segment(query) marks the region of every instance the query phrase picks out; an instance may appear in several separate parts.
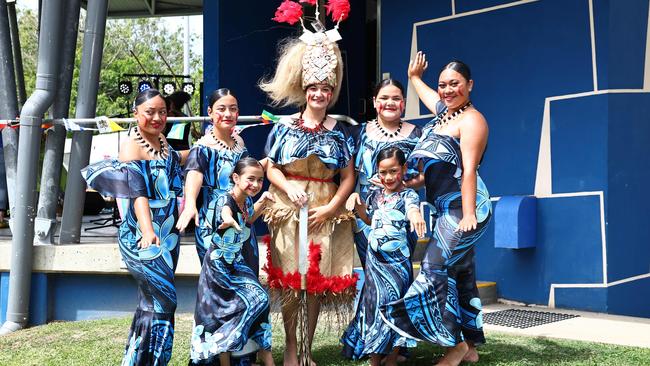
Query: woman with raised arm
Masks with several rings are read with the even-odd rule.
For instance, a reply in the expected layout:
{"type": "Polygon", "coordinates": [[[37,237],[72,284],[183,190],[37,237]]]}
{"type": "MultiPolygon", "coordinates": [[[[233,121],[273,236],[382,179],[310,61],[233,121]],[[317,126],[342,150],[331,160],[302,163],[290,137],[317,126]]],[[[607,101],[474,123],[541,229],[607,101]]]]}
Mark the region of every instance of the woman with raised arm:
{"type": "Polygon", "coordinates": [[[179,236],[174,224],[177,218],[177,197],[182,194],[181,173],[180,167],[181,155],[168,145],[162,132],[167,119],[165,101],[157,90],[149,89],[136,96],[133,109],[137,124],[130,132],[130,138],[122,144],[118,160],[107,160],[85,167],[81,172],[88,184],[103,195],[122,198],[125,215],[118,232],[119,248],[126,266],[138,285],[139,303],[133,319],[122,365],[167,365],[171,357],[174,331],[174,314],[177,304],[174,276],[179,252],[179,236]]]}
{"type": "Polygon", "coordinates": [[[435,224],[431,231],[432,239],[428,245],[421,266],[421,271],[404,297],[383,307],[382,314],[385,322],[403,334],[447,347],[444,357],[439,361],[437,365],[458,365],[461,361],[475,362],[479,359],[474,346],[484,343],[481,303],[476,285],[474,265],[474,245],[485,230],[491,216],[491,202],[485,185],[477,172],[487,144],[488,128],[485,118],[472,104],[469,97],[473,84],[469,67],[460,61],[454,61],[447,64],[440,73],[437,92],[430,88],[420,79],[427,65],[425,56],[420,52],[410,67],[409,75],[420,98],[437,116],[425,126],[422,137],[409,158],[411,165],[419,168],[420,176],[416,181],[425,185],[427,202],[431,205],[435,224]]]}

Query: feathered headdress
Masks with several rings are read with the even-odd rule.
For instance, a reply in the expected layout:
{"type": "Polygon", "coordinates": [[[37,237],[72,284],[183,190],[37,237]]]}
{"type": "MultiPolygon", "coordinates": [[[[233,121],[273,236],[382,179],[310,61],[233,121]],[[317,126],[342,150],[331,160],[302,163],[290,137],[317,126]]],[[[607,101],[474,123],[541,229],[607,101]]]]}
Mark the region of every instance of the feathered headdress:
{"type": "Polygon", "coordinates": [[[348,18],[350,10],[349,0],[329,0],[325,6],[327,13],[336,24],[333,29],[327,30],[319,20],[320,13],[317,0],[284,0],[277,9],[273,20],[290,24],[301,23],[303,33],[298,41],[290,42],[282,48],[280,57],[274,78],[270,81],[260,83],[260,87],[267,92],[276,105],[286,106],[295,104],[300,105],[305,104],[304,91],[309,85],[326,83],[334,88],[334,93],[331,104],[333,104],[338,96],[342,74],[342,65],[340,52],[336,43],[341,37],[338,31],[339,23],[348,18]],[[303,4],[316,5],[316,20],[310,24],[314,31],[308,30],[305,26],[303,18],[303,4]]]}

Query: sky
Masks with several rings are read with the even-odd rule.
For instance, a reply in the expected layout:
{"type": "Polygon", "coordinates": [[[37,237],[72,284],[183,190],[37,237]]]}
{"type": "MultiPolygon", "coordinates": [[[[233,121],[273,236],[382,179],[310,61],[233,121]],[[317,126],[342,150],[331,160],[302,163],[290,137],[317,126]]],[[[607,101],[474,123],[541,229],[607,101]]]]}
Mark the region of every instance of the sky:
{"type": "MultiPolygon", "coordinates": [[[[201,57],[203,53],[203,18],[200,14],[196,16],[190,16],[190,21],[191,47],[192,51],[201,57]]],[[[165,22],[169,28],[182,30],[185,24],[184,17],[160,17],[161,21],[165,22]]],[[[38,9],[38,0],[16,0],[16,7],[23,9],[31,9],[35,11],[38,9]]]]}

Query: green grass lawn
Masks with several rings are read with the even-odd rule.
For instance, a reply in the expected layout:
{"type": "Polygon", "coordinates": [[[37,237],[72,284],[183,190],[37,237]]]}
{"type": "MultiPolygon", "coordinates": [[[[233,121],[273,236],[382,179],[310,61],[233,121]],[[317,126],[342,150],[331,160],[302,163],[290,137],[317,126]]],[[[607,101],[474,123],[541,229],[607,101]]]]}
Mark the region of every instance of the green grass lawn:
{"type": "MultiPolygon", "coordinates": [[[[0,365],[6,366],[19,365],[64,365],[68,366],[109,365],[119,365],[131,320],[127,318],[105,320],[70,322],[59,322],[31,328],[6,336],[0,337],[0,365]]],[[[617,346],[582,342],[517,336],[491,332],[488,336],[488,343],[479,349],[481,360],[478,365],[650,365],[650,349],[617,346]]],[[[339,332],[334,330],[319,329],[315,338],[314,356],[319,365],[364,365],[368,362],[356,362],[344,360],[340,355],[339,332]]],[[[188,365],[190,330],[192,321],[190,315],[182,314],[177,316],[173,356],[170,365],[188,365]]],[[[429,345],[422,344],[412,352],[412,357],[405,365],[430,365],[433,355],[440,354],[443,349],[429,345]]],[[[281,365],[281,354],[284,341],[280,324],[274,320],[274,354],[277,365],[281,365]]]]}

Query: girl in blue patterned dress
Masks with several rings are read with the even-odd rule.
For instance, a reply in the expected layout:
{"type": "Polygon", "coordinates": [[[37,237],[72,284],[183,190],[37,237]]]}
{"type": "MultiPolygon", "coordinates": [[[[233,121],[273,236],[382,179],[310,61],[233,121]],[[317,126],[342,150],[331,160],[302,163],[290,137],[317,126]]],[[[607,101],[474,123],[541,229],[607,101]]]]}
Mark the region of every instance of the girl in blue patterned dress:
{"type": "MultiPolygon", "coordinates": [[[[392,79],[386,79],[381,81],[375,89],[373,102],[378,117],[361,128],[357,144],[355,163],[355,168],[358,173],[356,192],[360,195],[361,200],[365,202],[371,190],[379,188],[380,183],[376,173],[378,152],[385,148],[392,146],[399,147],[407,157],[418,142],[422,132],[420,127],[401,120],[404,109],[404,88],[399,81],[392,79]]],[[[361,220],[357,218],[356,222],[357,226],[355,230],[355,243],[362,266],[365,266],[365,254],[368,243],[368,236],[371,228],[361,220]]],[[[416,242],[412,240],[409,244],[412,251],[416,242]]],[[[410,175],[417,174],[417,171],[410,171],[410,175]]]]}
{"type": "Polygon", "coordinates": [[[232,178],[234,185],[231,191],[218,197],[216,205],[217,213],[211,225],[216,229],[209,249],[204,260],[199,280],[197,300],[191,344],[191,356],[190,365],[230,365],[230,353],[242,350],[246,344],[252,340],[260,348],[259,356],[267,366],[274,365],[271,353],[271,328],[269,316],[269,296],[260,284],[257,275],[246,262],[242,255],[243,247],[249,245],[254,235],[251,225],[268,203],[274,201],[273,195],[266,191],[254,205],[252,199],[262,188],[264,173],[262,165],[255,159],[248,157],[238,161],[234,167],[232,178]]]}
{"type": "Polygon", "coordinates": [[[406,172],[406,159],[403,151],[395,145],[381,150],[377,155],[377,176],[384,188],[372,190],[364,202],[358,193],[353,193],[345,206],[349,208],[355,207],[359,218],[371,226],[368,249],[364,269],[365,279],[355,317],[342,336],[343,353],[347,358],[358,359],[370,356],[372,366],[380,366],[383,356],[387,366],[395,366],[399,347],[414,347],[416,341],[399,334],[382,321],[379,311],[381,305],[397,300],[403,296],[413,280],[412,274],[411,251],[408,241],[409,231],[416,231],[418,236],[423,237],[426,231],[425,223],[419,210],[419,197],[415,191],[404,186],[403,179],[406,172]]]}
{"type": "Polygon", "coordinates": [[[472,105],[468,97],[473,86],[469,67],[458,60],[447,64],[440,73],[437,93],[422,82],[421,76],[427,65],[423,54],[419,53],[408,71],[419,96],[428,107],[437,114],[433,121],[426,125],[421,139],[409,158],[409,163],[418,167],[421,173],[416,180],[426,186],[426,200],[430,205],[435,225],[432,229],[432,239],[428,245],[421,266],[421,271],[403,298],[382,307],[382,316],[387,323],[401,334],[447,347],[444,357],[439,361],[438,365],[458,365],[461,361],[478,362],[478,356],[475,346],[485,342],[482,327],[482,310],[475,279],[474,245],[487,228],[491,215],[491,204],[488,191],[478,174],[478,168],[487,143],[488,127],[485,118],[472,105]]]}
{"type": "MultiPolygon", "coordinates": [[[[237,122],[239,111],[237,100],[229,89],[221,88],[213,92],[209,99],[208,114],[212,120],[212,126],[208,129],[203,137],[198,140],[190,151],[185,168],[187,173],[185,181],[185,205],[178,221],[177,228],[183,233],[191,219],[195,220],[195,235],[197,252],[201,263],[211,243],[211,239],[214,231],[210,223],[214,220],[216,203],[219,196],[227,193],[231,186],[230,178],[233,168],[237,161],[249,155],[242,138],[233,131],[237,122]],[[202,205],[197,212],[197,198],[200,190],[202,197],[202,205]]],[[[252,267],[257,273],[258,267],[257,243],[253,238],[250,248],[245,248],[244,253],[252,267]]]]}
{"type": "Polygon", "coordinates": [[[81,171],[88,184],[103,195],[122,198],[125,215],[118,232],[119,249],[127,268],[137,282],[139,303],[133,319],[122,365],[167,365],[171,357],[174,331],[174,314],[177,304],[174,277],[179,251],[179,236],[175,227],[175,221],[178,216],[177,207],[177,198],[182,192],[180,163],[182,156],[168,145],[162,132],[166,121],[166,109],[164,100],[158,91],[150,89],[139,94],[134,103],[134,114],[138,125],[130,131],[131,138],[120,147],[119,160],[103,161],[87,167],[81,171]]]}

